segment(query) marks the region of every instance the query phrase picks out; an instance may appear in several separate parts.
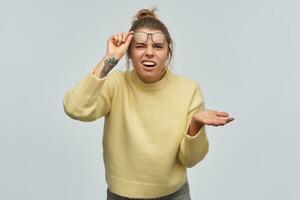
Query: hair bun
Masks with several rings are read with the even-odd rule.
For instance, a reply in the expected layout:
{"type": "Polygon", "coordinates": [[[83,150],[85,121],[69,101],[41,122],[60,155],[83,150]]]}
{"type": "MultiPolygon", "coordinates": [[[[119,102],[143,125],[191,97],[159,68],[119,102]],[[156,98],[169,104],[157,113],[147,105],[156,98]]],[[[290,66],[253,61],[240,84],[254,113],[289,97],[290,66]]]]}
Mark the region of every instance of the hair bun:
{"type": "Polygon", "coordinates": [[[142,18],[148,17],[157,18],[156,13],[155,15],[155,11],[158,9],[155,7],[149,10],[150,9],[142,9],[139,11],[138,12],[135,16],[134,18],[137,20],[141,19],[142,18]]]}

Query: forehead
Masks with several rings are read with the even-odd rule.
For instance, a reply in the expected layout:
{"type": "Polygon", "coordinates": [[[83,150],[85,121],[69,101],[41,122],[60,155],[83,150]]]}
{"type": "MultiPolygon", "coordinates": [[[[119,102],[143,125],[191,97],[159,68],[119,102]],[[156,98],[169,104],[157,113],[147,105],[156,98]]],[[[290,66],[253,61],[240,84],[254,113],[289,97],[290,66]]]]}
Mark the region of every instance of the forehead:
{"type": "Polygon", "coordinates": [[[150,33],[154,33],[158,32],[163,33],[161,30],[157,29],[143,28],[139,28],[134,31],[136,32],[140,31],[143,32],[150,33]]]}

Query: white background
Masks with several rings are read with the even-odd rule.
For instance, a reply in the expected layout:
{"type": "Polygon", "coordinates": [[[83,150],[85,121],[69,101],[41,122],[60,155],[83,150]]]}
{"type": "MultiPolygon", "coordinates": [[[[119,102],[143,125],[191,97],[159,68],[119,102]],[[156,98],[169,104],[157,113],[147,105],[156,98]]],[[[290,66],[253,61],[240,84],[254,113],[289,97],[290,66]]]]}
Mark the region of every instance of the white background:
{"type": "MultiPolygon", "coordinates": [[[[106,186],[101,144],[103,119],[90,123],[79,122],[71,119],[64,113],[62,103],[65,93],[94,67],[105,53],[107,40],[113,33],[129,31],[132,16],[140,9],[157,5],[160,18],[167,26],[175,42],[175,53],[172,72],[197,80],[205,96],[206,108],[227,111],[237,119],[224,127],[207,127],[210,144],[210,151],[204,161],[188,170],[192,200],[254,200],[296,200],[300,199],[299,187],[300,183],[299,166],[300,162],[299,135],[298,127],[299,122],[300,82],[299,78],[300,28],[300,3],[295,0],[259,0],[245,1],[239,0],[181,1],[177,0],[145,1],[136,0],[128,1],[117,0],[104,1],[96,0],[85,1],[67,0],[37,1],[30,0],[26,1],[0,0],[0,64],[1,68],[0,157],[0,199],[11,200],[97,200],[106,199],[106,186]]],[[[116,67],[124,69],[126,65],[122,62],[116,67]]]]}

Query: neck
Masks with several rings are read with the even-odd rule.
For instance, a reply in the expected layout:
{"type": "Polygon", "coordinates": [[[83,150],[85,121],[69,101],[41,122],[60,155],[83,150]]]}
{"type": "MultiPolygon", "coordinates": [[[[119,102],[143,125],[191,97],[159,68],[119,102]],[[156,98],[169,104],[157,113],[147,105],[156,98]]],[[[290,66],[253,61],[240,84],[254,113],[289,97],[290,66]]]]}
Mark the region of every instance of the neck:
{"type": "Polygon", "coordinates": [[[164,67],[162,70],[160,77],[157,79],[144,79],[139,75],[138,75],[142,81],[149,84],[149,83],[153,83],[161,80],[165,75],[167,67],[164,67]]]}

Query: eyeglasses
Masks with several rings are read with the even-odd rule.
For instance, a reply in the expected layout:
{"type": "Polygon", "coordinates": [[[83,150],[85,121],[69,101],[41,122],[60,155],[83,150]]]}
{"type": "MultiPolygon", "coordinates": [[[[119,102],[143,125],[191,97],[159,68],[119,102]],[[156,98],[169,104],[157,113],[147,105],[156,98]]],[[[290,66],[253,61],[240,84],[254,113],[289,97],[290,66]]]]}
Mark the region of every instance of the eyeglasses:
{"type": "Polygon", "coordinates": [[[143,43],[147,42],[149,35],[151,39],[154,44],[163,44],[166,38],[165,34],[160,32],[148,33],[140,31],[136,32],[134,32],[134,35],[133,35],[136,42],[137,43],[143,43]]]}

